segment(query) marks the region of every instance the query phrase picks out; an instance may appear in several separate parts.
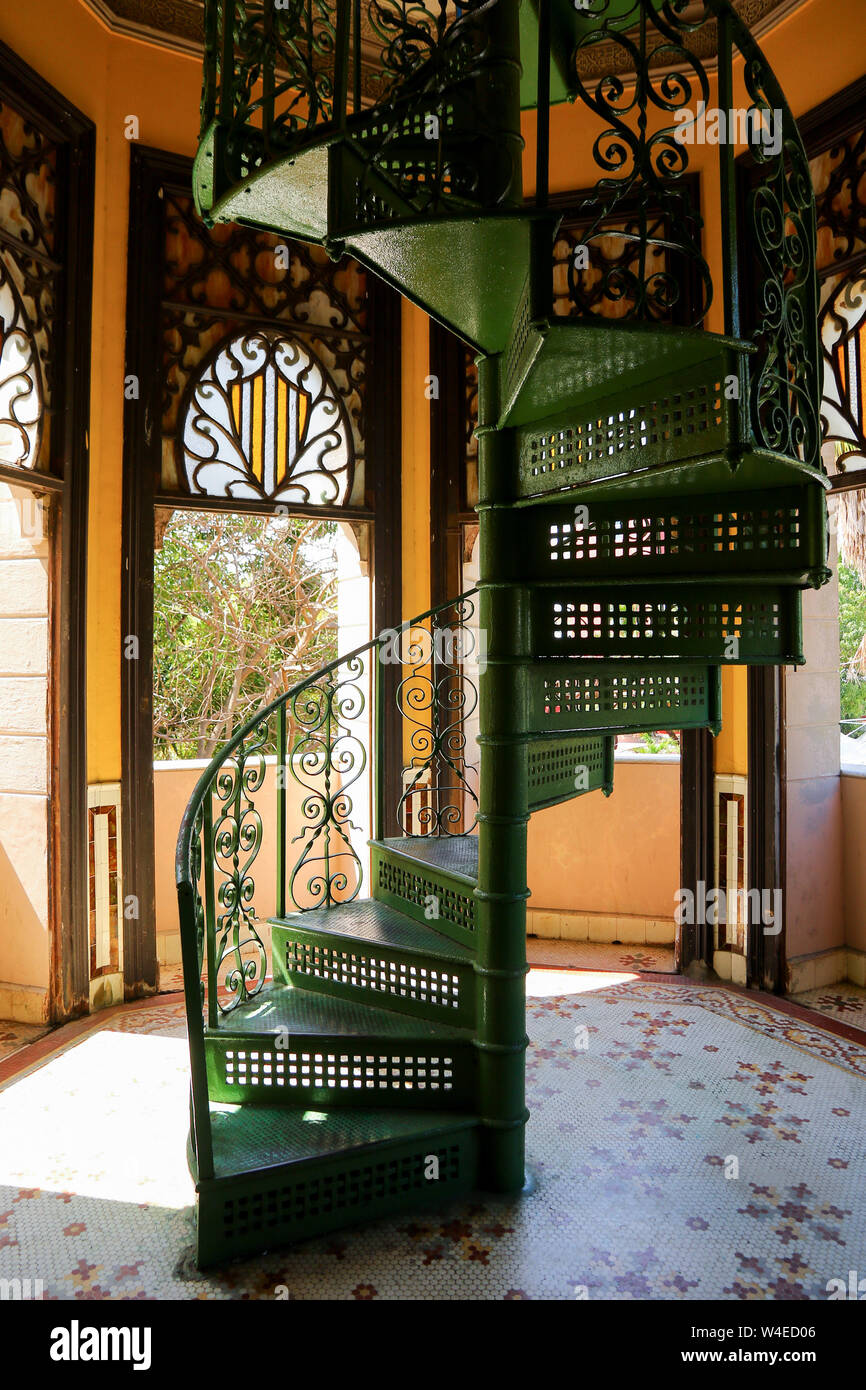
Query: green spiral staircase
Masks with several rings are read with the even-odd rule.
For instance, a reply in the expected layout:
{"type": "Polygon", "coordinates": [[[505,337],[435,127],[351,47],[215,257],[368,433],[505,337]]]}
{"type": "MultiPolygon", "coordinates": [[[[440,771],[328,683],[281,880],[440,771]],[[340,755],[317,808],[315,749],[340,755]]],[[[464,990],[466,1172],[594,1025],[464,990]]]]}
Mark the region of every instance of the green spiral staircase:
{"type": "Polygon", "coordinates": [[[478,350],[480,587],[344,656],[276,701],[232,737],[201,777],[180,827],[177,872],[192,1076],[189,1156],[198,1191],[198,1261],[203,1265],[480,1189],[516,1193],[524,1186],[526,824],[534,809],[612,788],[614,736],[648,729],[719,729],[724,663],[802,663],[801,591],[828,578],[820,429],[814,210],[808,166],[796,126],[771,70],[727,0],[466,0],[290,0],[207,0],[202,136],[193,178],[199,211],[209,221],[238,221],[349,252],[478,350]],[[714,291],[689,180],[683,114],[711,101],[709,62],[717,63],[719,107],[748,106],[752,181],[738,208],[733,147],[713,151],[722,209],[724,334],[701,328],[714,291]],[[548,196],[551,108],[564,101],[570,141],[592,154],[599,177],[580,200],[580,239],[555,298],[551,260],[560,217],[548,196]],[[252,871],[264,840],[262,803],[276,807],[275,881],[264,894],[252,871]],[[535,192],[524,198],[521,109],[534,108],[535,192]],[[396,808],[384,772],[387,741],[405,770],[396,808]],[[387,708],[385,672],[397,663],[397,720],[387,708]],[[769,140],[769,118],[781,120],[782,142],[769,140]]]}

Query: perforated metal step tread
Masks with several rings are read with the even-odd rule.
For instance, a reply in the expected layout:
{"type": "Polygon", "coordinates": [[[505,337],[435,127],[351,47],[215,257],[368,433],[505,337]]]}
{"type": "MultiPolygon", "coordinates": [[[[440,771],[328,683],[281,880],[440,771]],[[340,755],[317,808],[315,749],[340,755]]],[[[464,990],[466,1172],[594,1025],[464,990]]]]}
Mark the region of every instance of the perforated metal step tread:
{"type": "Polygon", "coordinates": [[[400,854],[414,861],[424,863],[473,883],[477,882],[478,860],[478,840],[476,835],[458,836],[395,837],[371,842],[391,852],[400,854]]]}
{"type": "Polygon", "coordinates": [[[311,992],[288,985],[267,986],[252,1000],[220,1019],[214,1032],[223,1038],[227,1035],[268,1035],[282,1031],[291,1036],[343,1036],[347,1038],[394,1039],[466,1040],[470,1035],[464,1030],[417,1017],[311,992]]]}
{"type": "Polygon", "coordinates": [[[314,931],[339,940],[357,939],[374,945],[456,961],[471,961],[475,954],[470,948],[446,938],[380,901],[369,899],[343,904],[336,907],[292,914],[285,918],[270,918],[271,926],[314,931]]]}
{"type": "Polygon", "coordinates": [[[639,321],[611,320],[593,315],[577,318],[555,318],[530,326],[528,300],[522,307],[510,345],[502,360],[500,428],[522,426],[545,420],[558,411],[616,398],[626,410],[636,402],[628,396],[637,387],[654,387],[665,392],[682,372],[702,362],[711,363],[715,375],[724,374],[736,357],[747,356],[756,350],[750,342],[696,329],[639,321]],[[608,396],[614,382],[617,397],[608,396]]]}
{"type": "Polygon", "coordinates": [[[440,1136],[472,1128],[476,1122],[474,1116],[448,1111],[363,1110],[340,1108],[318,1111],[305,1105],[295,1108],[255,1105],[236,1106],[212,1104],[211,1111],[215,1176],[221,1178],[322,1158],[349,1154],[376,1144],[440,1136]]]}

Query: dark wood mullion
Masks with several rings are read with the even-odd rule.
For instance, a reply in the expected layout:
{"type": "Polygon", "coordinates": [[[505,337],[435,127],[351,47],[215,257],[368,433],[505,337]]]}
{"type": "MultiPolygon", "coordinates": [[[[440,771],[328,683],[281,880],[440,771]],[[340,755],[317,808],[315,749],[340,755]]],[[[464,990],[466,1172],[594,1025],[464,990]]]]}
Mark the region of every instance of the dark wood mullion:
{"type": "Polygon", "coordinates": [[[866,123],[866,76],[862,76],[797,119],[798,128],[810,159],[832,147],[843,144],[853,135],[859,132],[866,123]]]}
{"type": "MultiPolygon", "coordinates": [[[[286,514],[286,503],[257,502],[246,498],[240,505],[237,500],[209,496],[205,494],[175,493],[156,491],[153,497],[154,507],[176,510],[193,510],[203,512],[238,514],[240,509],[245,514],[269,516],[286,514]]],[[[306,505],[291,503],[291,515],[321,520],[373,522],[375,513],[367,508],[353,507],[337,508],[314,505],[306,505]]]]}
{"type": "Polygon", "coordinates": [[[356,330],[299,321],[288,317],[270,316],[236,309],[212,308],[197,304],[186,304],[181,301],[163,300],[160,307],[174,313],[184,313],[196,317],[229,322],[245,322],[264,328],[271,329],[282,324],[291,329],[293,335],[335,340],[342,339],[361,344],[370,343],[369,334],[356,330]]]}
{"type": "MultiPolygon", "coordinates": [[[[760,891],[782,890],[783,929],[778,934],[766,935],[760,921],[751,924],[748,936],[747,981],[751,986],[775,993],[784,993],[786,968],[785,915],[786,889],[786,740],[784,680],[781,668],[748,668],[748,807],[749,887],[760,891]]],[[[797,120],[810,159],[848,140],[866,124],[866,78],[861,78],[797,120]]],[[[745,214],[748,196],[759,171],[750,155],[746,152],[737,160],[738,234],[741,241],[748,233],[745,214]]],[[[741,263],[740,303],[754,305],[754,287],[749,272],[750,260],[746,256],[741,263]]],[[[831,487],[835,492],[862,487],[855,474],[831,479],[831,487]]],[[[844,271],[848,266],[842,263],[828,267],[826,273],[844,271]]],[[[861,254],[849,258],[850,268],[855,268],[861,254]]]]}
{"type": "Polygon", "coordinates": [[[438,396],[430,401],[430,453],[431,605],[437,605],[457,596],[461,592],[463,491],[462,474],[465,467],[466,437],[465,349],[461,340],[431,319],[429,331],[429,372],[438,384],[438,396]]]}
{"type": "MultiPolygon", "coordinates": [[[[747,887],[771,893],[782,886],[782,780],[781,695],[782,673],[780,667],[749,667],[748,672],[748,720],[749,738],[748,799],[749,805],[747,835],[749,859],[749,881],[747,887]]],[[[748,983],[769,992],[784,992],[785,965],[784,893],[782,931],[773,935],[766,935],[760,920],[751,923],[748,934],[748,983]]]]}
{"type": "Polygon", "coordinates": [[[159,481],[161,392],[159,310],[163,259],[153,251],[163,245],[163,206],[160,195],[166,172],[177,165],[171,156],[139,146],[131,146],[127,305],[136,307],[128,313],[125,372],[135,374],[143,387],[138,400],[125,401],[124,422],[122,548],[124,559],[121,602],[122,617],[120,663],[122,700],[122,803],[124,892],[132,914],[122,919],[125,996],[130,999],[156,989],[155,858],[153,811],[153,611],[154,499],[159,481]],[[137,656],[126,655],[128,638],[137,638],[137,656]]]}
{"type": "MultiPolygon", "coordinates": [[[[690,891],[695,902],[699,901],[698,883],[704,883],[708,892],[714,885],[714,747],[712,735],[706,730],[692,730],[681,733],[680,804],[680,830],[681,850],[680,883],[682,889],[690,891]]],[[[706,923],[684,924],[677,928],[676,947],[676,966],[681,972],[694,962],[710,965],[713,951],[712,927],[706,923]]]]}
{"type": "MultiPolygon", "coordinates": [[[[376,519],[374,527],[374,628],[377,633],[397,626],[405,616],[402,612],[402,444],[401,421],[401,300],[399,294],[371,271],[367,271],[367,305],[371,336],[366,378],[367,390],[366,489],[376,519]]],[[[380,665],[384,703],[384,747],[378,751],[383,758],[383,833],[387,836],[400,834],[396,813],[401,793],[402,759],[402,728],[396,697],[401,671],[397,664],[380,665]]]]}
{"type": "Polygon", "coordinates": [[[86,710],[86,610],[89,471],[90,333],[93,267],[95,131],[88,121],[77,140],[66,148],[64,158],[70,202],[65,223],[66,236],[63,305],[63,474],[66,482],[59,505],[55,560],[58,603],[53,606],[56,619],[52,640],[54,668],[53,716],[56,722],[57,810],[51,821],[55,839],[55,890],[58,900],[53,948],[53,1016],[68,1017],[89,1007],[90,948],[89,933],[86,710]]]}
{"type": "Polygon", "coordinates": [[[86,569],[89,456],[87,436],[89,418],[95,137],[94,124],[5,45],[0,42],[0,93],[56,146],[58,198],[55,257],[3,238],[9,249],[58,272],[54,340],[62,345],[56,368],[51,476],[3,468],[3,480],[45,496],[48,503],[48,533],[50,538],[49,683],[49,737],[50,779],[48,856],[50,961],[48,1008],[53,1022],[87,1010],[89,990],[89,920],[87,895],[86,628],[86,569]]]}

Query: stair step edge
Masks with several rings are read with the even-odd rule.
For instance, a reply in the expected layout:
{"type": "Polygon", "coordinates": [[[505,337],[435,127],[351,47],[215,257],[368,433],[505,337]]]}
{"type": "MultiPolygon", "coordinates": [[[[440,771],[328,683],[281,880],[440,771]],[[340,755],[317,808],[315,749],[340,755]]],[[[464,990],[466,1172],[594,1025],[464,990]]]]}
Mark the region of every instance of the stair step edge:
{"type": "MultiPolygon", "coordinates": [[[[382,938],[365,934],[352,924],[351,918],[339,912],[341,907],[303,912],[287,913],[284,917],[273,916],[266,919],[271,927],[323,936],[334,942],[356,943],[362,949],[387,949],[419,957],[427,955],[461,964],[472,965],[476,953],[471,947],[455,941],[430,927],[426,928],[414,919],[379,900],[362,900],[369,905],[375,915],[381,915],[383,922],[382,938]],[[404,924],[409,937],[418,931],[427,933],[427,941],[398,940],[396,931],[393,940],[387,940],[387,927],[390,918],[398,931],[404,924]],[[322,921],[322,916],[340,914],[343,924],[329,925],[322,921]]],[[[355,904],[342,905],[350,909],[355,904]]]]}
{"type": "Polygon", "coordinates": [[[244,1026],[252,1023],[252,1017],[233,1011],[216,1027],[205,1027],[205,1040],[226,1044],[234,1038],[266,1041],[283,1032],[296,1041],[331,1038],[356,1044],[363,1042],[385,1047],[407,1042],[413,1045],[442,1043],[471,1044],[474,1038],[473,1029],[401,1012],[364,1002],[351,1001],[288,985],[278,985],[265,995],[257,995],[251,1003],[260,1009],[269,997],[275,1004],[297,1002],[305,1015],[301,1026],[286,1014],[281,1018],[276,1009],[266,1026],[244,1026]]]}
{"type": "MultiPolygon", "coordinates": [[[[296,1172],[312,1164],[318,1166],[331,1160],[342,1161],[358,1154],[367,1154],[398,1144],[421,1141],[473,1130],[481,1123],[477,1115],[464,1111],[415,1110],[404,1112],[407,1120],[417,1121],[402,1129],[394,1127],[394,1117],[402,1112],[371,1109],[322,1110],[327,1117],[348,1130],[350,1116],[355,1121],[360,1117],[371,1116],[386,1131],[375,1137],[350,1137],[328,1149],[314,1148],[308,1153],[282,1154],[277,1162],[264,1162],[254,1166],[227,1168],[220,1166],[213,1177],[195,1182],[197,1191],[224,1183],[233,1183],[262,1174],[296,1172]]],[[[247,1116],[259,1110],[270,1113],[261,1117],[273,1124],[276,1107],[247,1105],[241,1107],[247,1116]]],[[[211,1105],[211,1123],[230,1108],[217,1102],[211,1105]]],[[[309,1112],[310,1106],[305,1103],[294,1107],[280,1107],[280,1111],[309,1112]]],[[[230,1156],[221,1160],[230,1164],[230,1156]]]]}
{"type": "MultiPolygon", "coordinates": [[[[445,865],[438,864],[412,853],[411,848],[405,848],[394,839],[372,839],[368,842],[370,847],[385,853],[397,855],[416,866],[422,866],[430,872],[441,873],[464,884],[473,889],[477,886],[477,878],[459,869],[445,865]]],[[[427,837],[417,837],[422,839],[427,837]]]]}

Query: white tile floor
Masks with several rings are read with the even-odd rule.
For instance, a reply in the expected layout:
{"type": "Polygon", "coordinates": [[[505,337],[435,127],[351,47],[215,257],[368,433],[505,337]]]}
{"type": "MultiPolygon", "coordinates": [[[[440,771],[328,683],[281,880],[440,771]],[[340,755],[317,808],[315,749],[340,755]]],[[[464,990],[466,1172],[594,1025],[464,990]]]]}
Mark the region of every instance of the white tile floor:
{"type": "Polygon", "coordinates": [[[828,1279],[847,1276],[866,1250],[866,1043],[852,1043],[744,994],[719,987],[541,967],[528,978],[528,1160],[539,1184],[534,1195],[513,1202],[480,1196],[437,1213],[354,1229],[201,1275],[192,1264],[192,1186],[184,1163],[188,1078],[182,1002],[164,998],[116,1013],[39,1067],[0,1090],[0,1277],[43,1278],[49,1298],[273,1298],[278,1283],[295,1299],[572,1299],[584,1288],[592,1299],[824,1299],[828,1279]]]}

